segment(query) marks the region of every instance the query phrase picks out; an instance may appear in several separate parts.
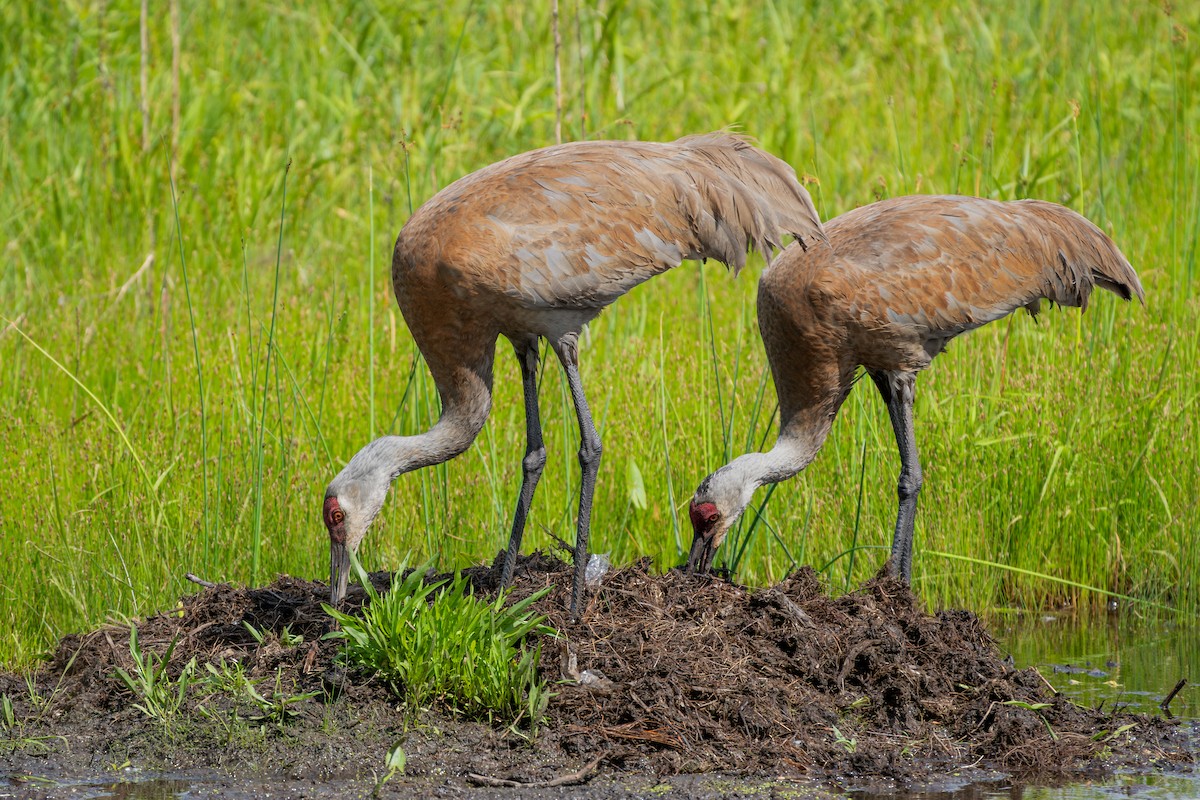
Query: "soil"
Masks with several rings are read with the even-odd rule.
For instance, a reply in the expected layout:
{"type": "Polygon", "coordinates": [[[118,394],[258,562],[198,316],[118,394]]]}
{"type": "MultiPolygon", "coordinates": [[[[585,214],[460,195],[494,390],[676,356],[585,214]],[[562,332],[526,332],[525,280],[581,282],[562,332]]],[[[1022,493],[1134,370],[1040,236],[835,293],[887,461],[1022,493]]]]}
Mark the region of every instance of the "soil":
{"type": "MultiPolygon", "coordinates": [[[[175,675],[193,656],[200,665],[238,662],[266,695],[277,686],[281,696],[313,695],[287,706],[286,718],[256,719],[244,708],[210,699],[206,717],[189,698],[179,722],[167,727],[148,720],[114,670],[132,670],[128,627],[114,626],[63,638],[47,662],[31,676],[0,674],[0,691],[11,699],[19,725],[6,731],[0,717],[0,790],[4,776],[40,776],[60,782],[136,770],[271,779],[276,796],[326,795],[333,787],[371,790],[392,744],[403,741],[408,771],[384,785],[382,793],[456,794],[474,785],[469,772],[525,783],[562,779],[582,769],[592,796],[619,795],[635,784],[649,790],[663,779],[695,785],[695,775],[816,780],[816,786],[915,785],[950,775],[1004,775],[1020,780],[1095,777],[1119,769],[1191,769],[1196,759],[1195,728],[1159,718],[1080,707],[1054,691],[1034,669],[1018,670],[1002,654],[978,617],[961,609],[927,613],[907,586],[880,575],[852,594],[831,598],[807,567],[769,589],[750,590],[720,579],[653,573],[648,561],[608,572],[577,623],[568,617],[570,566],[537,552],[520,560],[514,584],[514,599],[554,586],[536,607],[562,635],[542,643],[542,674],[555,685],[547,719],[535,737],[428,709],[412,724],[383,686],[334,662],[339,643],[321,638],[329,629],[327,585],[283,576],[265,589],[218,585],[183,598],[178,607],[137,624],[139,646],[162,656],[175,641],[167,669],[175,675]],[[244,725],[222,724],[237,712],[244,725]]],[[[493,594],[497,571],[484,565],[466,570],[478,593],[493,594]]],[[[10,794],[45,785],[10,777],[10,794]]],[[[376,572],[371,581],[385,591],[392,576],[376,572]]],[[[346,605],[360,606],[363,592],[355,586],[346,605]]]]}

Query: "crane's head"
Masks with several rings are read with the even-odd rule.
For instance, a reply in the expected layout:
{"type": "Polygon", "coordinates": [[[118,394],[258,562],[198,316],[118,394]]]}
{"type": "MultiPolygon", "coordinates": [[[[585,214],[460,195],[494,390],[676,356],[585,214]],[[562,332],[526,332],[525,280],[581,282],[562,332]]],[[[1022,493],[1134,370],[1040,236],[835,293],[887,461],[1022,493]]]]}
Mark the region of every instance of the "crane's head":
{"type": "Polygon", "coordinates": [[[738,519],[749,502],[758,484],[744,480],[734,463],[710,475],[701,482],[689,506],[689,514],[693,527],[694,537],[687,561],[687,572],[707,572],[710,568],[716,552],[729,530],[738,519]]]}
{"type": "Polygon", "coordinates": [[[327,493],[324,500],[323,511],[323,519],[330,538],[330,552],[331,574],[330,580],[331,604],[336,608],[347,591],[350,562],[350,553],[357,548],[347,545],[347,523],[346,514],[338,497],[334,494],[327,493]]]}
{"type": "Polygon", "coordinates": [[[331,605],[336,607],[345,596],[347,590],[351,557],[357,550],[369,526],[382,507],[390,481],[390,475],[369,473],[360,474],[353,469],[357,466],[353,460],[329,485],[326,491],[323,506],[323,520],[329,535],[331,572],[330,577],[331,605]]]}

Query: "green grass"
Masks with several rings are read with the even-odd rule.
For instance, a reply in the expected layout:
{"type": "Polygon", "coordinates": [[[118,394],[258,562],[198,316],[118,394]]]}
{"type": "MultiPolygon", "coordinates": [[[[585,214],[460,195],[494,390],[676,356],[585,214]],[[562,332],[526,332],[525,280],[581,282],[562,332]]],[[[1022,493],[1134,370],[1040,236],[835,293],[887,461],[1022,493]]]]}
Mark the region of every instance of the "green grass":
{"type": "Polygon", "coordinates": [[[115,675],[138,702],[132,703],[134,707],[152,720],[169,727],[175,720],[185,702],[189,686],[194,682],[197,668],[195,656],[184,664],[177,679],[172,679],[167,671],[171,657],[179,640],[178,634],[172,641],[163,656],[159,657],[152,652],[143,650],[139,645],[136,625],[131,625],[129,641],[132,668],[128,671],[120,667],[115,668],[115,675]]]}
{"type": "MultiPolygon", "coordinates": [[[[172,131],[169,14],[150,18],[150,150],[142,147],[138,4],[116,0],[68,5],[4,4],[0,16],[0,400],[0,664],[27,663],[62,633],[171,604],[190,570],[212,580],[267,581],[278,571],[323,578],[328,549],[319,514],[322,487],[374,432],[424,430],[437,416],[437,396],[389,292],[387,244],[414,208],[459,175],[554,139],[554,90],[548,4],[356,2],[346,7],[219,3],[183,9],[179,130],[172,131]]],[[[1043,198],[1069,204],[1113,234],[1147,287],[1146,308],[1097,295],[1087,316],[1066,310],[996,323],[957,342],[919,382],[916,418],[926,480],[917,521],[916,588],[932,602],[977,607],[1087,601],[1088,592],[1034,573],[1197,611],[1200,567],[1197,241],[1200,236],[1200,5],[1032,2],[747,4],[716,0],[703,8],[682,1],[563,6],[565,30],[581,12],[579,44],[564,36],[565,136],[578,138],[582,92],[589,137],[662,139],[736,124],[798,168],[825,218],[881,197],[921,191],[1043,198]]],[[[632,292],[593,325],[582,343],[582,372],[605,441],[592,542],[619,563],[650,554],[661,567],[678,563],[691,538],[682,508],[701,477],[737,453],[771,443],[773,399],[753,318],[757,260],[735,281],[718,265],[687,265],[632,292]]],[[[847,403],[821,456],[801,477],[776,489],[762,515],[748,511],[736,553],[739,578],[761,584],[782,577],[794,561],[824,566],[837,587],[870,575],[890,538],[898,461],[881,401],[862,386],[847,403]]],[[[506,344],[498,348],[494,414],[474,447],[455,462],[400,478],[362,553],[371,569],[399,563],[402,552],[450,569],[493,556],[506,540],[524,452],[519,374],[506,344]]],[[[549,461],[533,507],[525,548],[573,536],[577,432],[566,387],[554,363],[544,369],[541,395],[549,461]]]]}
{"type": "Polygon", "coordinates": [[[415,721],[424,709],[436,705],[476,718],[505,722],[515,729],[518,724],[536,732],[551,696],[538,672],[542,644],[526,645],[526,638],[557,635],[530,607],[549,592],[549,587],[508,605],[503,592],[492,601],[475,597],[465,576],[426,583],[429,564],[412,570],[381,596],[373,587],[357,559],[351,557],[355,572],[369,599],[360,616],[324,607],[341,627],[327,636],[343,640],[342,654],[347,662],[383,682],[403,703],[408,716],[415,721]]]}

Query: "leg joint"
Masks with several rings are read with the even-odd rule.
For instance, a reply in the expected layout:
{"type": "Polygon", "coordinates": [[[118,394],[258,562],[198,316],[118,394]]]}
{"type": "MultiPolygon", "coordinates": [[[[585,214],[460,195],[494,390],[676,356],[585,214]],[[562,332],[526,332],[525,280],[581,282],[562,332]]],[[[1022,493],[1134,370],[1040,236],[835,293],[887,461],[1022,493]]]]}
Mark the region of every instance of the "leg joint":
{"type": "Polygon", "coordinates": [[[523,469],[525,473],[540,473],[543,469],[547,460],[547,453],[544,445],[527,452],[522,462],[523,469]]]}
{"type": "Polygon", "coordinates": [[[908,499],[915,498],[918,494],[921,488],[923,481],[923,475],[919,466],[911,470],[906,469],[901,471],[898,483],[898,495],[901,501],[908,499]]]}
{"type": "Polygon", "coordinates": [[[598,464],[601,458],[602,452],[602,447],[601,442],[598,436],[588,437],[585,436],[581,442],[580,448],[578,452],[578,456],[581,466],[592,466],[598,464]]]}

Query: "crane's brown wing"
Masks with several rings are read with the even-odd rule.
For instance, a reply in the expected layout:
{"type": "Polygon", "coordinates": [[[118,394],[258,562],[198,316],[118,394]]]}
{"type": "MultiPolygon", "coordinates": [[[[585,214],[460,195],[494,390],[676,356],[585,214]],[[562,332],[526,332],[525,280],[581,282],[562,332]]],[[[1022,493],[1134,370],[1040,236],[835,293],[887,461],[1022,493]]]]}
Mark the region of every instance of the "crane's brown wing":
{"type": "Polygon", "coordinates": [[[512,302],[525,308],[596,309],[604,307],[636,285],[688,259],[715,258],[739,270],[750,247],[769,255],[788,232],[808,243],[825,238],[814,207],[789,166],[737,137],[712,133],[671,143],[591,142],[561,145],[515,156],[457,181],[420,209],[402,232],[398,250],[408,241],[423,252],[406,252],[404,261],[415,265],[432,260],[467,294],[512,302]]]}

